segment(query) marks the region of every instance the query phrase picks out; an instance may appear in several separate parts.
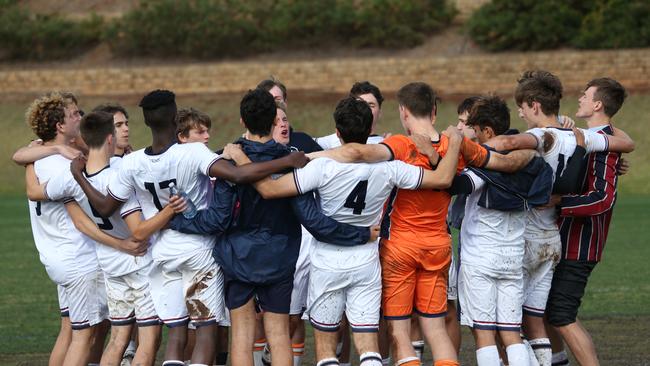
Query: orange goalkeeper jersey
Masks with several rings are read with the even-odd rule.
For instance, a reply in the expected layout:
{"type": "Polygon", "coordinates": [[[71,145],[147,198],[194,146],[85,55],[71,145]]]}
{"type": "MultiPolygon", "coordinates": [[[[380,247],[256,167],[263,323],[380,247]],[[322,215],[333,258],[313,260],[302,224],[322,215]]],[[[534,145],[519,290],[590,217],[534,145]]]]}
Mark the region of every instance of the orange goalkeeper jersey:
{"type": "MultiPolygon", "coordinates": [[[[430,248],[450,245],[451,239],[447,229],[446,218],[451,197],[445,190],[396,190],[389,199],[382,222],[382,238],[394,243],[399,242],[415,247],[430,248]]],[[[418,152],[416,145],[405,135],[394,135],[382,142],[390,149],[394,159],[403,161],[410,164],[428,169],[433,169],[426,156],[418,152]]],[[[484,147],[464,137],[459,156],[458,173],[468,165],[481,167],[487,163],[489,156],[488,150],[484,147]],[[469,157],[467,162],[463,156],[469,157]]],[[[449,139],[441,133],[439,142],[432,142],[440,157],[445,157],[449,144],[449,139]]]]}

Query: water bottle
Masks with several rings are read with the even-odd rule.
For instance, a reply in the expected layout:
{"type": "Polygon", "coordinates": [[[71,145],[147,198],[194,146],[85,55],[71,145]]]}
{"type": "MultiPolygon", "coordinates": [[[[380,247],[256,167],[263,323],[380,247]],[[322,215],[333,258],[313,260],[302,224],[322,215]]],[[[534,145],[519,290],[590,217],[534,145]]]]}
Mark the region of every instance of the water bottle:
{"type": "Polygon", "coordinates": [[[182,213],[185,218],[190,219],[196,216],[197,212],[197,208],[192,201],[185,192],[176,188],[173,182],[169,184],[170,195],[177,195],[185,200],[187,207],[182,213]]]}

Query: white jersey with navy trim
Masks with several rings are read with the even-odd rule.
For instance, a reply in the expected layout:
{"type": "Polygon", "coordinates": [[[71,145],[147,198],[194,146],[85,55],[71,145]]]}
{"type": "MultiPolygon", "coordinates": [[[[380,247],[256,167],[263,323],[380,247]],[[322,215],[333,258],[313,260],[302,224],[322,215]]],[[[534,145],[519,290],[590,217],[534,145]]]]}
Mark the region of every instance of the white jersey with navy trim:
{"type": "MultiPolygon", "coordinates": [[[[393,161],[374,164],[343,164],[327,158],[313,160],[303,168],[294,171],[295,183],[301,194],[317,189],[322,212],[340,222],[360,226],[369,226],[379,224],[384,204],[393,188],[416,189],[422,184],[423,169],[398,161],[393,161]]],[[[313,266],[336,271],[349,270],[367,264],[379,255],[377,242],[357,246],[345,247],[315,241],[311,251],[310,259],[313,266]]]]}
{"type": "Polygon", "coordinates": [[[524,234],[526,218],[526,211],[500,211],[481,207],[478,203],[485,186],[485,181],[471,171],[466,170],[461,173],[470,178],[473,188],[472,193],[468,195],[465,208],[465,214],[461,228],[462,245],[460,247],[461,266],[466,263],[472,265],[497,271],[510,272],[514,270],[521,270],[524,251],[524,234]]]}
{"type": "MultiPolygon", "coordinates": [[[[110,181],[108,187],[108,193],[119,201],[126,202],[134,190],[142,209],[145,219],[151,218],[167,204],[170,196],[169,184],[174,182],[177,188],[185,192],[199,210],[207,208],[208,202],[208,193],[211,189],[209,175],[209,169],[220,157],[211,151],[202,143],[189,143],[185,144],[174,144],[161,153],[155,155],[147,152],[147,149],[142,149],[125,156],[119,170],[110,181]]],[[[162,260],[190,256],[197,251],[213,248],[215,240],[214,236],[185,234],[172,230],[166,229],[152,237],[154,260],[162,260]]]]}
{"type": "MultiPolygon", "coordinates": [[[[563,174],[569,159],[574,152],[577,145],[573,130],[548,127],[550,128],[534,128],[525,132],[534,135],[538,142],[537,150],[552,169],[554,174],[554,180],[563,174]],[[544,142],[543,137],[546,132],[553,136],[553,142],[548,151],[544,152],[544,142]]],[[[529,212],[526,233],[538,233],[546,231],[557,231],[557,215],[554,208],[539,209],[531,210],[529,212]]],[[[587,130],[582,130],[585,137],[585,149],[587,154],[594,152],[606,151],[608,148],[608,141],[606,135],[600,134],[587,130]]]]}
{"type": "MultiPolygon", "coordinates": [[[[29,201],[29,208],[31,224],[35,243],[39,252],[40,260],[44,264],[51,279],[58,284],[65,284],[73,280],[69,275],[73,272],[79,274],[86,274],[97,270],[98,264],[95,252],[94,244],[91,240],[76,229],[64,206],[65,203],[73,200],[71,197],[61,201],[41,201],[37,202],[29,201]]],[[[70,160],[60,155],[52,155],[39,160],[34,163],[35,172],[39,182],[46,182],[70,169],[70,160]]]]}
{"type": "MultiPolygon", "coordinates": [[[[319,144],[324,150],[329,150],[341,146],[341,142],[338,136],[334,133],[326,136],[314,138],[315,142],[319,144]]],[[[384,138],[379,135],[370,135],[365,143],[370,144],[377,144],[383,142],[384,138]]]]}
{"type": "MultiPolygon", "coordinates": [[[[108,234],[121,239],[125,239],[131,236],[130,231],[123,218],[130,214],[141,211],[139,203],[133,193],[124,205],[109,218],[102,218],[97,211],[93,209],[83,191],[73,177],[69,170],[47,182],[46,189],[46,194],[50,200],[58,200],[72,198],[77,201],[83,210],[97,225],[101,229],[108,234]]],[[[95,243],[98,261],[102,269],[108,277],[114,277],[137,271],[149,265],[152,260],[150,250],[145,256],[133,256],[101,243],[95,243]]],[[[100,171],[90,175],[84,173],[85,178],[101,193],[106,194],[108,184],[113,174],[116,174],[122,159],[115,157],[110,159],[110,164],[100,171]]]]}

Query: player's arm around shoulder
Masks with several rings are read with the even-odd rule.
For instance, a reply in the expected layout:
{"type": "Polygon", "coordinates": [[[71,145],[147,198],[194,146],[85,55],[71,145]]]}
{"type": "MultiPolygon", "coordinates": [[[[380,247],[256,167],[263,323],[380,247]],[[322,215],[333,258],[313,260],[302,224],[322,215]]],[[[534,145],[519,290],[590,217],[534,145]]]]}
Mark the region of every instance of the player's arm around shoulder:
{"type": "Polygon", "coordinates": [[[40,184],[37,177],[35,173],[34,165],[31,163],[26,165],[25,177],[26,189],[26,193],[29,200],[34,201],[43,201],[48,199],[45,193],[45,187],[47,183],[40,184]]]}
{"type": "Polygon", "coordinates": [[[446,155],[439,161],[437,168],[434,171],[425,169],[420,187],[426,189],[445,189],[450,187],[457,170],[458,161],[458,157],[463,139],[462,135],[458,129],[454,126],[449,126],[444,133],[449,139],[449,144],[446,155]]]}
{"type": "Polygon", "coordinates": [[[539,141],[537,136],[531,133],[520,133],[522,134],[509,135],[505,135],[495,136],[484,144],[498,151],[505,151],[527,149],[538,149],[539,141]]]}
{"type": "Polygon", "coordinates": [[[624,153],[629,153],[635,150],[635,143],[625,131],[619,129],[612,126],[613,130],[613,135],[607,135],[608,143],[608,151],[624,153]]]}
{"type": "Polygon", "coordinates": [[[334,149],[322,151],[314,152],[307,155],[308,159],[329,158],[341,163],[354,163],[361,162],[372,163],[391,160],[393,155],[388,145],[383,143],[379,144],[347,143],[334,149]]]}

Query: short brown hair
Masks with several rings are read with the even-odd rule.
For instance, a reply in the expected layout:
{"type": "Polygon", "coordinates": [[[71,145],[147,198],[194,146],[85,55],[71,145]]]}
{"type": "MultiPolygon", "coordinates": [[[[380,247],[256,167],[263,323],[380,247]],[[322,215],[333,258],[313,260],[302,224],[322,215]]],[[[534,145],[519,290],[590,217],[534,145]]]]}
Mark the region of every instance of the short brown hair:
{"type": "Polygon", "coordinates": [[[113,114],[102,111],[93,111],[82,118],[80,126],[80,130],[81,136],[89,148],[98,148],[102,147],[107,136],[115,133],[115,127],[113,121],[113,114]]]}
{"type": "Polygon", "coordinates": [[[560,101],[562,97],[563,89],[561,82],[558,77],[548,71],[540,70],[530,70],[523,73],[521,78],[518,81],[518,85],[515,92],[516,105],[520,106],[525,102],[529,107],[534,101],[540,104],[542,111],[545,115],[559,115],[560,101]]]}
{"type": "Polygon", "coordinates": [[[281,90],[283,95],[283,98],[286,102],[287,98],[287,89],[283,83],[277,78],[275,76],[271,75],[269,79],[266,79],[262,81],[258,84],[256,88],[260,88],[269,91],[275,86],[276,86],[281,90]]]}
{"type": "Polygon", "coordinates": [[[501,135],[510,128],[510,115],[508,106],[504,100],[495,95],[477,97],[469,111],[467,123],[468,126],[478,125],[482,129],[490,126],[496,135],[501,135]]]}
{"type": "Polygon", "coordinates": [[[417,117],[431,117],[432,112],[436,113],[438,98],[432,87],[423,82],[413,82],[403,86],[397,93],[397,100],[400,105],[408,109],[410,113],[417,117]]]}
{"type": "Polygon", "coordinates": [[[62,92],[51,92],[40,97],[33,101],[27,110],[26,115],[26,122],[35,134],[44,141],[51,141],[56,137],[57,129],[57,123],[63,123],[65,119],[65,108],[72,103],[77,104],[77,100],[72,93],[62,92]]]}
{"type": "Polygon", "coordinates": [[[188,138],[190,129],[198,129],[201,125],[209,129],[211,128],[211,121],[210,117],[206,114],[196,109],[189,107],[191,108],[183,108],[178,110],[177,117],[177,134],[181,134],[180,135],[188,138]]]}
{"type": "Polygon", "coordinates": [[[587,85],[585,89],[587,89],[592,86],[597,88],[594,94],[594,100],[602,102],[604,109],[604,113],[609,117],[613,117],[621,107],[627,97],[627,93],[624,87],[616,80],[609,78],[598,78],[590,81],[587,85]]]}

